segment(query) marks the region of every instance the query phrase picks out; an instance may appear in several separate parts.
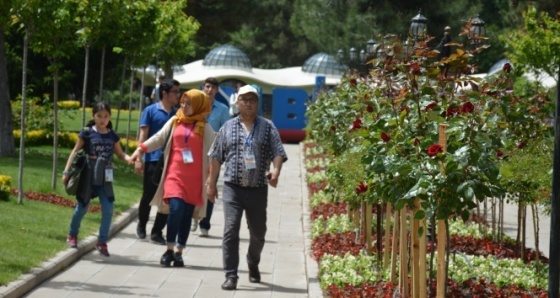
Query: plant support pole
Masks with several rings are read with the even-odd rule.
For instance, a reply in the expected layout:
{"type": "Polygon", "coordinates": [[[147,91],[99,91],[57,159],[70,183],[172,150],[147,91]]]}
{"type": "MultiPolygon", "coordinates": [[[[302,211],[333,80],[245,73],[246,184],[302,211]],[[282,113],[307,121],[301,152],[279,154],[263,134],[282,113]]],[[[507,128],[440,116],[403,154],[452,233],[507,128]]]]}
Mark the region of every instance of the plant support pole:
{"type": "Polygon", "coordinates": [[[559,71],[557,83],[557,92],[555,126],[554,153],[552,188],[551,211],[550,244],[549,257],[550,263],[548,281],[548,297],[558,297],[560,289],[560,276],[559,272],[560,268],[560,197],[560,115],[560,71],[559,71]]]}

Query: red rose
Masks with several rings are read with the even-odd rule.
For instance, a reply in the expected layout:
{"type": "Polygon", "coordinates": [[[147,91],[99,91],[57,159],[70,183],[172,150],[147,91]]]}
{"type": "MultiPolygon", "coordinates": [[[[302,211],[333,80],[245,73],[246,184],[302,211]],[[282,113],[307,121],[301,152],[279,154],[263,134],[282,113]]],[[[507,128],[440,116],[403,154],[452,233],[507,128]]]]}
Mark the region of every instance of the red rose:
{"type": "Polygon", "coordinates": [[[390,136],[384,132],[381,133],[381,138],[385,143],[389,142],[390,138],[390,136]]]}
{"type": "Polygon", "coordinates": [[[503,156],[503,152],[500,150],[496,150],[496,154],[498,158],[502,158],[503,156]]]}
{"type": "Polygon", "coordinates": [[[526,143],[522,141],[518,143],[517,146],[520,150],[521,149],[525,147],[526,145],[526,143]]]}
{"type": "Polygon", "coordinates": [[[465,102],[461,107],[461,112],[464,113],[472,113],[474,110],[474,105],[470,102],[465,102]]]}
{"type": "Polygon", "coordinates": [[[427,150],[428,157],[429,156],[435,156],[439,153],[443,152],[443,149],[441,145],[437,144],[432,144],[434,145],[429,146],[427,150]]]}
{"type": "Polygon", "coordinates": [[[353,122],[351,129],[354,130],[356,130],[362,128],[362,122],[360,118],[356,118],[353,122]]]}
{"type": "Polygon", "coordinates": [[[355,188],[356,195],[357,193],[358,195],[367,191],[368,189],[368,188],[367,184],[363,181],[355,188]]]}
{"type": "Polygon", "coordinates": [[[429,104],[425,107],[425,111],[428,111],[432,109],[437,106],[437,103],[435,102],[433,102],[429,104]]]}
{"type": "Polygon", "coordinates": [[[366,109],[367,111],[367,112],[371,113],[375,110],[374,109],[372,105],[367,105],[366,109]]]}
{"type": "Polygon", "coordinates": [[[444,117],[451,117],[459,113],[460,111],[460,109],[458,108],[453,108],[451,107],[449,108],[441,114],[444,117]]]}
{"type": "Polygon", "coordinates": [[[512,65],[509,63],[505,63],[503,66],[503,71],[507,73],[510,73],[512,69],[512,65]]]}

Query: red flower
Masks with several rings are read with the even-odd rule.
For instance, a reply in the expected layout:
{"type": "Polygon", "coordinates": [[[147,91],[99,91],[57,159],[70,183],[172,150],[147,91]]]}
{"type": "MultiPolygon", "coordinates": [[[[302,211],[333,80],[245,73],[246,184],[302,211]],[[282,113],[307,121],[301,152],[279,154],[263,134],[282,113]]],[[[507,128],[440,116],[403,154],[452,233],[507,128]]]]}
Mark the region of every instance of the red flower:
{"type": "Polygon", "coordinates": [[[507,73],[510,73],[512,69],[512,65],[509,63],[505,63],[503,66],[503,71],[507,73]]]}
{"type": "Polygon", "coordinates": [[[384,132],[381,133],[381,138],[385,143],[389,142],[390,138],[390,136],[384,132]]]}
{"type": "Polygon", "coordinates": [[[356,130],[362,128],[362,122],[360,118],[356,118],[353,122],[353,123],[351,127],[352,130],[356,130]]]}
{"type": "Polygon", "coordinates": [[[372,105],[367,105],[366,109],[367,111],[367,112],[371,113],[375,110],[374,109],[372,105]]]}
{"type": "Polygon", "coordinates": [[[517,147],[520,149],[524,148],[526,145],[526,143],[522,141],[518,143],[517,142],[517,147]]]}
{"type": "Polygon", "coordinates": [[[437,103],[435,102],[433,102],[429,104],[425,107],[425,111],[428,111],[432,109],[437,106],[437,103]]]}
{"type": "Polygon", "coordinates": [[[453,108],[451,107],[449,108],[441,114],[444,117],[451,117],[459,113],[460,112],[460,108],[453,108]]]}
{"type": "Polygon", "coordinates": [[[355,78],[351,78],[350,81],[349,80],[351,86],[354,87],[357,85],[357,79],[355,78]]]}
{"type": "Polygon", "coordinates": [[[368,189],[368,188],[367,184],[363,181],[355,188],[356,195],[357,193],[358,195],[367,191],[368,189]]]}
{"type": "Polygon", "coordinates": [[[461,112],[464,113],[472,113],[474,110],[474,105],[470,102],[465,102],[461,107],[461,112]]]}
{"type": "Polygon", "coordinates": [[[503,153],[501,150],[496,150],[496,154],[498,158],[502,158],[504,154],[503,153]]]}
{"type": "Polygon", "coordinates": [[[330,130],[332,131],[336,131],[336,126],[332,125],[331,124],[330,130]]]}
{"type": "Polygon", "coordinates": [[[419,139],[417,138],[415,138],[413,144],[414,146],[418,146],[420,143],[419,139]]]}
{"type": "Polygon", "coordinates": [[[432,144],[434,145],[429,146],[427,150],[428,157],[429,156],[435,156],[439,153],[443,152],[443,149],[441,145],[437,144],[432,144]]]}

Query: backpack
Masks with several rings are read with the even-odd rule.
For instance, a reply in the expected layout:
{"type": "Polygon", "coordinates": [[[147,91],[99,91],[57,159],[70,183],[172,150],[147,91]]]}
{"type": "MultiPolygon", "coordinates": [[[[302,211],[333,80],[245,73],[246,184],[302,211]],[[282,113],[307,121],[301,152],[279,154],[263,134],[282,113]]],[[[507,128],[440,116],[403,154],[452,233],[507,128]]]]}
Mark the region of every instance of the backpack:
{"type": "MultiPolygon", "coordinates": [[[[65,186],[65,190],[68,195],[77,195],[80,183],[80,179],[84,173],[88,170],[89,164],[89,160],[85,150],[83,149],[78,150],[74,156],[72,161],[68,183],[65,186]]],[[[89,141],[89,136],[90,128],[86,127],[81,130],[85,132],[86,142],[85,147],[89,141]]]]}

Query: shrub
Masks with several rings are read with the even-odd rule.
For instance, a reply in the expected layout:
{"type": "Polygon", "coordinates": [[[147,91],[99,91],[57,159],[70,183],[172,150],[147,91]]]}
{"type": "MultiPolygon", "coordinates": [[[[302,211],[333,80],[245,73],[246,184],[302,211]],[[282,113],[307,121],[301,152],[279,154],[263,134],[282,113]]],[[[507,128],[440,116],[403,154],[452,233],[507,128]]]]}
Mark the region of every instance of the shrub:
{"type": "Polygon", "coordinates": [[[64,110],[73,110],[78,109],[81,107],[81,103],[79,101],[75,100],[66,100],[64,101],[59,101],[58,104],[59,109],[64,110]]]}
{"type": "MultiPolygon", "coordinates": [[[[43,98],[37,97],[31,97],[26,100],[25,119],[25,124],[26,130],[43,130],[52,132],[54,128],[54,110],[52,101],[48,94],[44,94],[43,98]]],[[[12,108],[13,127],[21,127],[21,112],[22,108],[21,103],[21,95],[16,98],[16,100],[11,102],[12,108]]],[[[73,118],[72,113],[67,113],[68,109],[62,108],[58,115],[60,119],[67,117],[73,118]]],[[[59,120],[58,127],[59,130],[64,130],[63,124],[59,120]]],[[[61,103],[67,104],[61,101],[57,106],[61,107],[61,103]]]]}
{"type": "Polygon", "coordinates": [[[8,201],[11,190],[11,178],[10,176],[0,175],[0,201],[8,201]]]}

